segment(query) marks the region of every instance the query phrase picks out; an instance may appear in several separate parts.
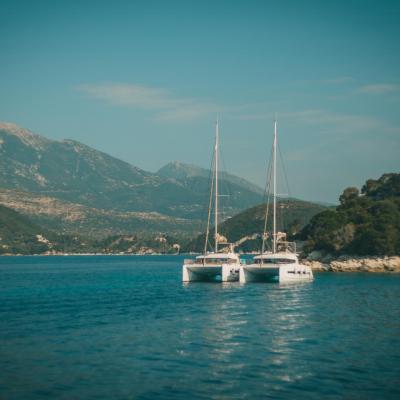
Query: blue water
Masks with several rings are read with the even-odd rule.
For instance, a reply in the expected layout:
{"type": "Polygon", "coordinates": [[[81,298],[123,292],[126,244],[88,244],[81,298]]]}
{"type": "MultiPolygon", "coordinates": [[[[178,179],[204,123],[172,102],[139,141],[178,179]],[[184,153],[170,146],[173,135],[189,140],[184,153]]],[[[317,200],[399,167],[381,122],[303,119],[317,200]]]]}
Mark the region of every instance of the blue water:
{"type": "Polygon", "coordinates": [[[318,274],[314,283],[283,287],[276,284],[255,283],[242,286],[238,283],[193,283],[185,286],[181,282],[182,257],[173,256],[97,257],[4,257],[0,259],[0,399],[7,399],[333,399],[400,399],[400,276],[365,274],[318,274]]]}

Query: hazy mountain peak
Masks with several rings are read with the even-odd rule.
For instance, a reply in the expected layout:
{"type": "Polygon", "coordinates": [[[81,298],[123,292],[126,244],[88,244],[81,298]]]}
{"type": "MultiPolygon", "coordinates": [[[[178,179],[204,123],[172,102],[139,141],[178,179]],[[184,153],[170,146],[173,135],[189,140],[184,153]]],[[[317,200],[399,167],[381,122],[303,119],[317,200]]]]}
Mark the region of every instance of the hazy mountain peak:
{"type": "MultiPolygon", "coordinates": [[[[208,179],[210,175],[210,170],[191,164],[184,163],[176,161],[172,161],[159,169],[156,174],[162,177],[170,178],[171,179],[182,180],[199,177],[208,179]]],[[[263,194],[263,190],[258,186],[250,182],[245,179],[229,173],[222,171],[220,177],[230,183],[236,185],[238,185],[256,193],[263,194]]]]}
{"type": "Polygon", "coordinates": [[[20,139],[25,145],[30,146],[38,150],[43,148],[52,141],[49,140],[26,129],[22,128],[17,125],[13,123],[5,122],[0,122],[0,131],[6,132],[6,134],[14,136],[20,139]]]}
{"type": "Polygon", "coordinates": [[[183,179],[191,177],[200,176],[205,177],[209,176],[209,171],[203,168],[196,166],[192,164],[188,164],[177,161],[172,161],[167,164],[159,169],[156,173],[157,175],[169,178],[178,179],[183,179]]]}
{"type": "Polygon", "coordinates": [[[77,153],[91,153],[99,155],[103,153],[87,145],[76,140],[70,139],[65,139],[60,142],[70,148],[77,153]]]}

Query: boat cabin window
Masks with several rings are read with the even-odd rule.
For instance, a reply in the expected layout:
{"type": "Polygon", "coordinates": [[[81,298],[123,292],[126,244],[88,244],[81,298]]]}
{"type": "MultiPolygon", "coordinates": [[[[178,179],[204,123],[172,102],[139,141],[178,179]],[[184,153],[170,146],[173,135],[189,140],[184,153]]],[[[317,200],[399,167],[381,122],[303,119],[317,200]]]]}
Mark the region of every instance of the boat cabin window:
{"type": "Polygon", "coordinates": [[[214,259],[208,258],[206,259],[206,263],[218,264],[219,263],[226,263],[227,261],[227,259],[218,258],[214,259]]]}
{"type": "Polygon", "coordinates": [[[262,264],[260,263],[267,264],[291,264],[297,262],[293,259],[279,258],[274,258],[268,259],[270,258],[266,258],[262,259],[255,259],[254,262],[256,264],[262,264]]]}
{"type": "Polygon", "coordinates": [[[236,261],[236,259],[228,258],[199,258],[196,261],[196,263],[204,264],[202,263],[209,264],[220,264],[235,263],[236,261]]]}

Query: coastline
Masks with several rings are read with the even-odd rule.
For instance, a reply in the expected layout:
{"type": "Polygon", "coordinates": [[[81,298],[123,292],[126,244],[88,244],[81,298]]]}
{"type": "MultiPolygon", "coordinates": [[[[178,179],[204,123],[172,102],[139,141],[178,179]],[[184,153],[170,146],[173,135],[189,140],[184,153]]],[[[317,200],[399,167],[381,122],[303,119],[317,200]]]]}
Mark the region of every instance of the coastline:
{"type": "Polygon", "coordinates": [[[301,260],[301,264],[309,265],[313,271],[320,272],[357,272],[380,273],[400,273],[400,256],[385,256],[379,257],[375,256],[365,257],[347,255],[345,256],[341,256],[335,259],[317,259],[309,258],[301,260]]]}
{"type": "MultiPolygon", "coordinates": [[[[350,255],[344,255],[334,258],[329,255],[322,256],[319,252],[313,252],[306,258],[300,260],[301,264],[310,266],[314,272],[346,272],[379,273],[400,273],[400,256],[373,256],[365,257],[350,255]]],[[[166,254],[153,252],[144,254],[138,253],[71,253],[33,254],[29,255],[23,254],[1,254],[0,258],[5,257],[53,257],[86,256],[84,257],[97,256],[159,256],[163,255],[174,256],[191,256],[195,255],[194,253],[166,254]]]]}
{"type": "Polygon", "coordinates": [[[170,256],[185,255],[184,253],[178,254],[159,253],[153,252],[155,253],[54,253],[32,254],[1,254],[0,257],[58,257],[81,256],[83,257],[98,256],[170,256]]]}

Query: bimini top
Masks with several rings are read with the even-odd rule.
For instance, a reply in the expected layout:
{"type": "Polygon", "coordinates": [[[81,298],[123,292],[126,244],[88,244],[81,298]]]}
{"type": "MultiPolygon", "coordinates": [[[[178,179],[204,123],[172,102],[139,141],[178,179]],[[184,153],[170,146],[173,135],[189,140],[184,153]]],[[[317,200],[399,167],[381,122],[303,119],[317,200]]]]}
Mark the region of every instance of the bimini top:
{"type": "Polygon", "coordinates": [[[298,258],[296,254],[295,253],[287,252],[279,252],[275,253],[269,252],[265,252],[267,253],[260,254],[254,257],[254,263],[257,264],[263,263],[264,264],[293,264],[298,262],[298,258]]]}
{"type": "Polygon", "coordinates": [[[226,253],[217,253],[211,252],[213,253],[208,253],[205,255],[200,255],[196,257],[196,263],[202,263],[204,262],[208,264],[216,264],[231,263],[235,263],[239,262],[239,258],[238,254],[232,252],[226,253]]]}

